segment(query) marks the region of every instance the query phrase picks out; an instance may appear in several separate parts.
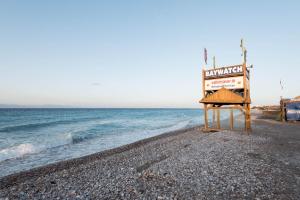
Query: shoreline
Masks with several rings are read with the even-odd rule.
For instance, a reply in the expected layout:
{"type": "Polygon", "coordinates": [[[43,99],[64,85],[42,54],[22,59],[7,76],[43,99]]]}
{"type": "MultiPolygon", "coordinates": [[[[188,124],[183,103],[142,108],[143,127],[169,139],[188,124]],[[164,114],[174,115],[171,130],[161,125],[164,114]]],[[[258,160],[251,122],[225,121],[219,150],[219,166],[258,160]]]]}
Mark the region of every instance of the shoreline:
{"type": "Polygon", "coordinates": [[[172,131],[195,126],[201,124],[200,116],[201,118],[202,111],[198,109],[123,109],[99,109],[91,110],[79,109],[49,111],[45,108],[38,111],[27,110],[10,110],[2,111],[0,119],[3,119],[0,128],[0,133],[4,138],[0,145],[0,178],[23,171],[61,161],[80,157],[111,149],[147,138],[172,131]]]}
{"type": "Polygon", "coordinates": [[[109,149],[84,156],[79,157],[52,163],[45,165],[36,167],[26,170],[7,175],[0,178],[0,189],[4,188],[8,186],[13,185],[26,179],[35,177],[67,169],[72,167],[78,165],[86,164],[95,160],[100,160],[112,155],[124,152],[134,148],[137,148],[150,142],[158,140],[166,137],[175,136],[184,133],[188,131],[202,128],[205,125],[199,125],[197,126],[189,127],[163,133],[131,143],[120,146],[115,148],[109,149]]]}
{"type": "Polygon", "coordinates": [[[6,176],[0,179],[0,199],[126,199],[300,199],[300,137],[299,132],[300,124],[281,123],[276,121],[260,119],[260,112],[255,112],[252,117],[252,132],[249,136],[243,131],[232,131],[226,130],[204,133],[200,126],[169,132],[109,150],[82,157],[56,163],[6,176]]]}
{"type": "MultiPolygon", "coordinates": [[[[91,161],[95,159],[100,159],[118,153],[129,150],[129,149],[138,147],[139,146],[152,141],[158,140],[162,138],[167,137],[174,135],[183,133],[196,128],[201,128],[205,126],[202,122],[200,125],[194,125],[188,126],[170,131],[162,132],[157,135],[142,139],[138,140],[134,142],[115,147],[113,148],[100,151],[94,153],[65,160],[55,162],[44,165],[38,166],[32,168],[19,171],[6,175],[0,177],[0,189],[3,182],[11,182],[9,181],[4,181],[1,179],[16,179],[15,176],[19,178],[25,176],[32,176],[33,173],[38,175],[43,174],[43,171],[50,172],[55,172],[55,171],[67,169],[69,165],[73,165],[74,162],[78,162],[80,164],[91,161]]],[[[229,118],[228,116],[220,121],[222,126],[229,118]]],[[[241,117],[241,113],[235,117],[239,118],[241,117]]],[[[234,131],[242,131],[238,129],[234,131]]],[[[181,107],[177,109],[182,109],[181,107]]]]}

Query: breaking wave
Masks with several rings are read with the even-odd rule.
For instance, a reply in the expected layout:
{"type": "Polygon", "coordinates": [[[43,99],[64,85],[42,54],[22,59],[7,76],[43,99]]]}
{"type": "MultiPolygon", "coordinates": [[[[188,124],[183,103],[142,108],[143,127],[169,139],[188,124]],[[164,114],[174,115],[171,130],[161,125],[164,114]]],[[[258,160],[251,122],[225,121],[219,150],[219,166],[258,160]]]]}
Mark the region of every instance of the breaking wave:
{"type": "Polygon", "coordinates": [[[98,117],[93,117],[91,118],[85,118],[66,120],[54,121],[37,123],[23,124],[21,125],[9,126],[1,128],[0,127],[0,132],[4,132],[11,133],[9,132],[27,131],[34,130],[42,128],[45,128],[56,125],[61,125],[74,123],[79,122],[84,122],[99,119],[98,117]]]}
{"type": "Polygon", "coordinates": [[[35,146],[29,143],[23,143],[25,144],[21,144],[7,148],[0,150],[0,161],[6,160],[8,159],[21,157],[27,154],[34,153],[35,151],[35,146]]]}

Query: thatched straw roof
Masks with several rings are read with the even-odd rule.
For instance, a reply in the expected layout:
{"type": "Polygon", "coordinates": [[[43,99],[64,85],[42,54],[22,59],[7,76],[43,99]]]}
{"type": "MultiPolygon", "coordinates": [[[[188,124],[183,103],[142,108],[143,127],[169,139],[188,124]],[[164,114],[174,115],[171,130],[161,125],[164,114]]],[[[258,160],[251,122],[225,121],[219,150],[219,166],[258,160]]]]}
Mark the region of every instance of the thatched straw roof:
{"type": "Polygon", "coordinates": [[[225,88],[221,88],[221,89],[214,93],[205,97],[198,102],[202,103],[206,103],[219,104],[235,104],[250,103],[251,101],[249,97],[248,99],[247,97],[246,102],[243,97],[225,88]]]}

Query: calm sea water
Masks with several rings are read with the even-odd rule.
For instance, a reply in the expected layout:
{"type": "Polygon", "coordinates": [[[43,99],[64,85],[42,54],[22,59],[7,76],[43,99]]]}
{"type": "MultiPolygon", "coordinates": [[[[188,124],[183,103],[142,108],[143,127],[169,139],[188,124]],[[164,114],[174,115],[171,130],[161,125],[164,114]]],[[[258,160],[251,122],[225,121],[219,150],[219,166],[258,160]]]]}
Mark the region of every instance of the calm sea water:
{"type": "Polygon", "coordinates": [[[4,176],[12,173],[55,162],[90,154],[130,143],[166,132],[183,128],[202,124],[203,120],[203,116],[202,110],[198,109],[0,109],[0,176],[4,176]]]}

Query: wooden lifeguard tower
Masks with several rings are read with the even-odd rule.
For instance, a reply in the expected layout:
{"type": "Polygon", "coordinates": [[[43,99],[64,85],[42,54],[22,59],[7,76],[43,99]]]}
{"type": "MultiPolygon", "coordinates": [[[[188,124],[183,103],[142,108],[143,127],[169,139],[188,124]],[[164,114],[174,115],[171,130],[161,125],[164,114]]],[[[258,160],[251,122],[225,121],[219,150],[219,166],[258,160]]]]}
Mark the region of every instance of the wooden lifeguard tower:
{"type": "MultiPolygon", "coordinates": [[[[230,109],[230,129],[234,129],[234,120],[233,109],[237,109],[241,111],[244,115],[245,131],[251,131],[251,120],[250,105],[251,101],[250,96],[250,72],[246,65],[246,56],[247,52],[243,45],[243,40],[241,40],[241,44],[243,59],[243,63],[237,65],[221,67],[215,67],[215,61],[213,69],[202,69],[202,80],[203,98],[199,102],[204,104],[204,114],[205,128],[206,130],[215,129],[222,129],[220,121],[220,109],[230,109]],[[208,113],[209,109],[213,111],[213,120],[217,119],[217,126],[213,128],[209,127],[208,118],[208,113]]],[[[205,51],[206,54],[206,48],[205,51]]]]}

